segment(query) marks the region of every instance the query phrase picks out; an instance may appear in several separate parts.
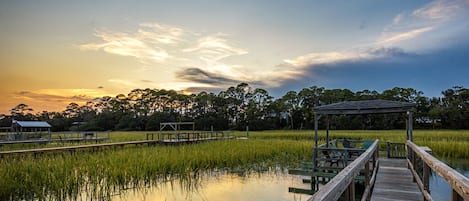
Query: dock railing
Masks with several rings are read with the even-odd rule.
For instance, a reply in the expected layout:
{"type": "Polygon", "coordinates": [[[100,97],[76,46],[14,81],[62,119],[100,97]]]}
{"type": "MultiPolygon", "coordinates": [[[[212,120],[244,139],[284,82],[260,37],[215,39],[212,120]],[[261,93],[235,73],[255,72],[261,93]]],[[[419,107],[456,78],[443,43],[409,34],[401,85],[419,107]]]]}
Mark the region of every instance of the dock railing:
{"type": "Polygon", "coordinates": [[[149,140],[155,140],[155,135],[157,141],[163,142],[167,141],[168,142],[183,142],[181,141],[190,142],[211,140],[224,139],[228,139],[234,137],[230,135],[230,132],[222,131],[204,131],[200,132],[192,131],[172,131],[170,132],[148,133],[147,132],[146,139],[149,140]]]}
{"type": "Polygon", "coordinates": [[[365,182],[365,188],[364,192],[362,196],[362,201],[369,200],[371,194],[371,190],[375,180],[378,167],[378,162],[379,152],[378,145],[379,141],[375,140],[367,150],[351,163],[348,165],[333,178],[325,185],[320,188],[308,201],[326,201],[337,200],[343,195],[344,200],[347,201],[355,200],[355,178],[359,175],[362,170],[364,170],[365,182]]]}
{"type": "Polygon", "coordinates": [[[458,201],[469,200],[469,179],[464,176],[441,161],[437,159],[427,152],[422,148],[410,141],[406,141],[407,155],[407,161],[410,169],[413,175],[414,180],[417,182],[419,188],[424,196],[424,199],[429,201],[433,200],[430,194],[429,181],[430,175],[432,170],[436,173],[448,183],[452,189],[451,196],[451,201],[458,201]]]}
{"type": "Polygon", "coordinates": [[[406,147],[405,143],[401,142],[395,142],[387,141],[386,144],[387,157],[390,158],[400,158],[405,159],[406,157],[406,147]]]}

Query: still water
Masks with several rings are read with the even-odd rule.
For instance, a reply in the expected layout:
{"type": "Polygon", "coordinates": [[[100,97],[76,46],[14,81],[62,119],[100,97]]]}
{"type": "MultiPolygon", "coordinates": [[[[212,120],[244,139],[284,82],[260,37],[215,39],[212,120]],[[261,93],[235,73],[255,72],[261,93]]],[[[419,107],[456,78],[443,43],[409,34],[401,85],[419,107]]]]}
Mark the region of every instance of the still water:
{"type": "MultiPolygon", "coordinates": [[[[440,201],[450,201],[451,199],[451,188],[446,181],[445,181],[435,173],[433,173],[430,179],[430,192],[432,196],[433,200],[440,201]]],[[[465,176],[465,177],[469,178],[469,160],[465,159],[441,159],[441,160],[454,169],[465,176]]]]}
{"type": "MultiPolygon", "coordinates": [[[[287,174],[286,170],[272,170],[265,172],[236,173],[222,172],[212,172],[199,175],[196,180],[190,182],[177,180],[161,182],[156,185],[149,188],[128,190],[119,195],[113,196],[112,201],[136,200],[147,201],[217,201],[221,200],[228,201],[260,201],[264,200],[275,201],[306,201],[311,196],[302,194],[289,193],[287,188],[292,187],[308,189],[308,184],[302,184],[302,176],[296,176],[287,174]]],[[[430,188],[433,199],[439,201],[450,201],[451,188],[444,180],[434,173],[430,180],[430,188]]],[[[469,177],[469,161],[465,160],[443,159],[443,161],[467,177],[469,177]]]]}
{"type": "Polygon", "coordinates": [[[288,187],[308,188],[308,185],[302,183],[302,177],[298,176],[288,175],[285,170],[274,170],[269,172],[233,173],[222,172],[216,173],[209,173],[199,176],[195,184],[188,185],[187,182],[183,182],[176,180],[163,182],[150,188],[137,190],[130,190],[122,194],[113,197],[112,201],[134,200],[157,201],[239,201],[260,201],[264,200],[275,201],[302,201],[307,200],[310,196],[302,194],[288,193],[288,187]]]}

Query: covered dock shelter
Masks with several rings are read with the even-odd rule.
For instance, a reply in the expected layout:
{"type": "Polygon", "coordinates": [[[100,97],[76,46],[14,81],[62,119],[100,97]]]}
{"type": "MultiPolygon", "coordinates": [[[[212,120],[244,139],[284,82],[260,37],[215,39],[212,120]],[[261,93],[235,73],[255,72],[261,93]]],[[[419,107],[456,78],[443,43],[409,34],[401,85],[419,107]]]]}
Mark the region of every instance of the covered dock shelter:
{"type": "Polygon", "coordinates": [[[21,139],[19,140],[21,140],[33,138],[47,138],[49,141],[51,138],[51,125],[48,123],[44,121],[13,121],[12,124],[12,131],[15,136],[15,140],[21,139]]]}
{"type": "Polygon", "coordinates": [[[384,200],[393,201],[408,201],[435,200],[430,193],[430,177],[437,174],[450,185],[451,200],[469,200],[469,181],[466,177],[431,155],[431,148],[419,146],[412,142],[413,138],[412,134],[413,110],[415,104],[405,102],[382,100],[368,100],[364,101],[350,101],[315,107],[315,135],[316,145],[314,152],[313,166],[310,171],[305,171],[305,176],[311,176],[312,190],[297,189],[304,192],[313,194],[307,201],[345,200],[347,201],[356,200],[357,196],[363,201],[380,201],[384,200]],[[323,161],[329,158],[316,158],[319,150],[324,151],[348,151],[353,149],[339,147],[326,147],[326,143],[317,148],[318,130],[318,121],[321,116],[336,115],[386,114],[388,113],[404,113],[406,120],[407,139],[405,143],[394,143],[401,144],[405,148],[403,157],[390,157],[388,148],[388,157],[379,157],[378,140],[376,140],[358,156],[351,157],[352,161],[341,168],[335,167],[338,171],[328,177],[329,171],[325,172],[321,170],[333,170],[332,166],[317,166],[317,160],[323,161]],[[332,178],[319,189],[317,183],[319,177],[327,177],[332,178]],[[354,188],[357,183],[365,188],[354,188]]]}
{"type": "MultiPolygon", "coordinates": [[[[413,139],[413,132],[412,134],[413,126],[413,111],[412,111],[416,104],[412,103],[396,101],[386,100],[371,100],[349,101],[342,102],[326,105],[314,107],[314,134],[315,146],[313,152],[313,172],[316,172],[318,167],[319,151],[326,149],[329,149],[330,140],[329,139],[329,124],[330,124],[328,116],[333,115],[354,115],[377,114],[400,113],[405,113],[407,117],[406,120],[406,130],[407,140],[412,141],[413,139]],[[326,142],[325,147],[318,146],[318,122],[321,117],[326,117],[326,142]]],[[[313,186],[314,189],[318,189],[318,184],[316,181],[316,186],[313,186]]],[[[343,166],[347,166],[345,163],[343,166]]],[[[317,180],[317,178],[313,180],[317,180]]]]}
{"type": "MultiPolygon", "coordinates": [[[[318,123],[319,119],[323,116],[334,115],[351,115],[374,114],[399,113],[406,113],[407,115],[406,127],[407,139],[413,142],[413,137],[412,133],[413,127],[413,113],[412,109],[417,105],[414,103],[384,100],[379,99],[377,100],[347,101],[326,105],[314,107],[314,111],[315,147],[319,146],[318,145],[318,123]]],[[[329,131],[329,118],[326,118],[326,141],[328,141],[329,131]]]]}

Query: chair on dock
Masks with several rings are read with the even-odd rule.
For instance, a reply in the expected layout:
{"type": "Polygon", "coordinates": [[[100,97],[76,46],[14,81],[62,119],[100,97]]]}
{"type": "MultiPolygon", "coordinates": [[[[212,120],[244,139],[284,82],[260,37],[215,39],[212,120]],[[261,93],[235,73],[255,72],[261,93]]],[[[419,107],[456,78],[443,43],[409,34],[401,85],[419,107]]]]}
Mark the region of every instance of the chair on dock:
{"type": "Polygon", "coordinates": [[[325,157],[326,161],[326,164],[328,161],[330,168],[334,163],[338,168],[338,163],[340,158],[338,158],[333,154],[331,154],[333,153],[326,150],[323,150],[322,153],[325,157]]]}
{"type": "Polygon", "coordinates": [[[349,140],[345,139],[342,141],[342,143],[344,148],[355,148],[355,146],[353,146],[349,140]]]}
{"type": "MultiPolygon", "coordinates": [[[[342,142],[344,148],[347,149],[351,149],[356,148],[349,140],[345,139],[342,142]]],[[[355,151],[348,151],[344,154],[346,154],[347,158],[357,157],[361,154],[359,152],[355,151]]]]}
{"type": "Polygon", "coordinates": [[[363,143],[362,147],[363,149],[367,149],[372,145],[373,141],[369,140],[365,140],[363,143]]]}
{"type": "MultiPolygon", "coordinates": [[[[342,153],[341,151],[335,150],[323,150],[322,153],[325,157],[327,163],[328,162],[330,167],[331,167],[335,164],[337,168],[339,166],[339,162],[341,162],[343,167],[347,166],[346,165],[346,161],[345,157],[347,157],[346,154],[347,153],[342,153]]],[[[336,149],[337,147],[336,143],[332,142],[329,142],[329,148],[336,149]]]]}

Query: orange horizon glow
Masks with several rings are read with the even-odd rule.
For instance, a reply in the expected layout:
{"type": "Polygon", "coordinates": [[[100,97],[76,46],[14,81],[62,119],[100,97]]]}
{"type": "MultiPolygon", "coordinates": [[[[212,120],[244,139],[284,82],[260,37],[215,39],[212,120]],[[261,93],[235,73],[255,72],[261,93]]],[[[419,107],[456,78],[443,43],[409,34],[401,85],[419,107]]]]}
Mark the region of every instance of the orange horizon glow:
{"type": "Polygon", "coordinates": [[[288,91],[314,86],[337,88],[382,90],[398,86],[415,88],[435,97],[441,95],[442,90],[458,85],[468,85],[465,53],[468,48],[466,19],[469,9],[467,1],[448,1],[434,0],[427,2],[406,1],[398,4],[369,2],[342,2],[324,3],[313,1],[281,2],[251,1],[247,2],[225,1],[180,2],[174,1],[116,2],[104,0],[100,1],[48,1],[39,3],[32,1],[0,1],[0,114],[10,114],[10,109],[20,104],[26,104],[36,112],[47,111],[63,111],[70,102],[81,104],[98,97],[126,94],[135,89],[162,89],[179,91],[183,93],[205,91],[216,92],[243,82],[255,87],[275,91],[273,96],[282,95],[288,91]]]}

